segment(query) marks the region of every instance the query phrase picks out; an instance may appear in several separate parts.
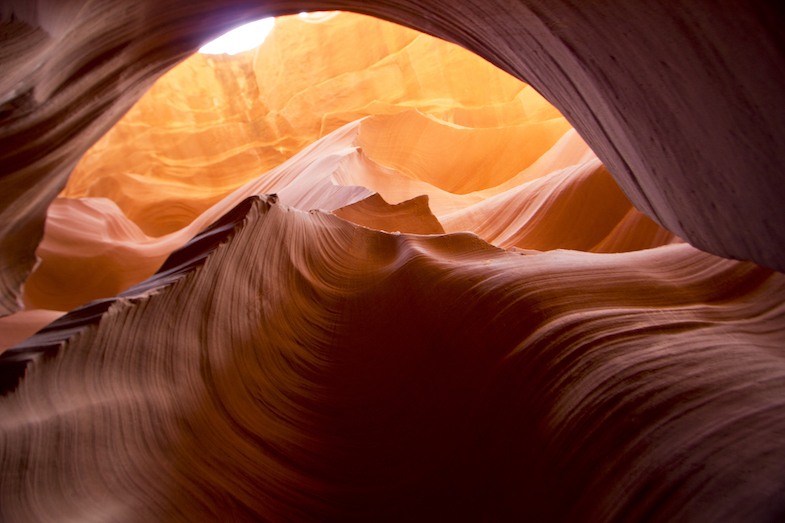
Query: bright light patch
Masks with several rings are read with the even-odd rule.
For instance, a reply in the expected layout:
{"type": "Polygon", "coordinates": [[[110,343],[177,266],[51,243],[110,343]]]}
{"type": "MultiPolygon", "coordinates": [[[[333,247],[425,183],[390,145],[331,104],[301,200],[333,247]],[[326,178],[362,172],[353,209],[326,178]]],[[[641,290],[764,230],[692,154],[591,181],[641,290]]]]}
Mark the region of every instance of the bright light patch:
{"type": "Polygon", "coordinates": [[[200,48],[199,52],[205,54],[226,54],[233,55],[256,47],[262,44],[274,26],[275,18],[265,18],[235,28],[200,48]]]}
{"type": "Polygon", "coordinates": [[[304,21],[312,23],[318,23],[326,21],[334,17],[338,14],[338,11],[317,11],[313,12],[300,12],[298,16],[304,21]]]}

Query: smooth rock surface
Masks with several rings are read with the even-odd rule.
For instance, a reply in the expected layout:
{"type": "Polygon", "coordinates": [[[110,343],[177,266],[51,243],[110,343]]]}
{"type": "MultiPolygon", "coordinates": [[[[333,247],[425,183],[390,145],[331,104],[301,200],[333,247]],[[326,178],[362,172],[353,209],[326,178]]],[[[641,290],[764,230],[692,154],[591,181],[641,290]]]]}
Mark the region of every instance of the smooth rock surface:
{"type": "Polygon", "coordinates": [[[0,63],[6,73],[0,83],[0,195],[0,315],[18,309],[20,286],[34,265],[34,251],[42,236],[45,212],[82,154],[124,114],[161,74],[210,39],[237,24],[270,15],[332,9],[356,10],[410,26],[462,45],[532,85],[564,113],[597,154],[636,206],[668,229],[701,248],[720,255],[748,259],[781,270],[785,269],[785,216],[781,205],[785,190],[782,173],[785,142],[785,58],[782,31],[783,11],[767,0],[745,2],[697,0],[641,5],[620,0],[598,3],[463,0],[458,2],[398,0],[361,3],[299,0],[276,2],[241,0],[195,3],[175,0],[140,2],[119,9],[111,0],[38,1],[15,0],[0,6],[3,28],[0,63]]]}
{"type": "Polygon", "coordinates": [[[679,237],[724,255],[743,256],[782,269],[780,148],[781,52],[780,12],[768,2],[675,2],[666,6],[618,2],[371,2],[353,6],[460,42],[519,76],[525,76],[576,124],[577,132],[530,88],[451,45],[370,19],[328,14],[320,25],[289,18],[270,39],[270,50],[228,59],[195,57],[165,79],[102,140],[89,149],[159,75],[220,29],[256,15],[331,6],[325,3],[164,2],[42,2],[1,4],[3,25],[0,130],[0,287],[0,517],[0,521],[626,521],[775,522],[785,518],[785,275],[771,269],[702,252],[679,237]],[[286,82],[282,48],[326,52],[290,62],[291,81],[286,82]],[[207,85],[231,100],[203,99],[207,85]],[[66,177],[87,150],[64,193],[66,177]]]}
{"type": "Polygon", "coordinates": [[[535,520],[540,521],[774,521],[783,514],[785,432],[785,277],[752,264],[724,260],[682,244],[622,254],[600,254],[561,250],[528,255],[502,251],[468,234],[412,235],[377,232],[319,211],[305,212],[286,207],[273,198],[252,197],[172,256],[158,275],[117,297],[74,311],[0,358],[2,387],[12,391],[0,400],[0,514],[4,521],[79,520],[146,521],[325,521],[535,520]]]}

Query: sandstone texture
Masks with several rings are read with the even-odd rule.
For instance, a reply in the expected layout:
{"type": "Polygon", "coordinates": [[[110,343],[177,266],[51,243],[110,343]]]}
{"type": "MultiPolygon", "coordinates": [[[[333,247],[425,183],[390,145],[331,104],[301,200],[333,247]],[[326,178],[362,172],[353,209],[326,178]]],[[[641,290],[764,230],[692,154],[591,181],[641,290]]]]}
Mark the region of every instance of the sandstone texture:
{"type": "Polygon", "coordinates": [[[0,133],[0,521],[590,521],[781,521],[785,513],[785,189],[782,181],[785,77],[780,10],[768,2],[428,2],[164,2],[43,1],[2,4],[0,133]],[[279,17],[262,47],[233,56],[191,55],[203,42],[246,19],[336,8],[360,11],[279,17]]]}

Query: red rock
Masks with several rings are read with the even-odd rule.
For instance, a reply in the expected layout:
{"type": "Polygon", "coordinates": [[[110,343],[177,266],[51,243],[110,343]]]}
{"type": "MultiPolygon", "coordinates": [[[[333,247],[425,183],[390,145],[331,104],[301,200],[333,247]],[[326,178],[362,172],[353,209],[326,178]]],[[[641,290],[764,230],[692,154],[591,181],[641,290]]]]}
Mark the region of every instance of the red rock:
{"type": "MultiPolygon", "coordinates": [[[[783,98],[782,12],[767,1],[662,4],[538,2],[365,2],[354,7],[458,42],[531,84],[562,110],[587,143],[539,101],[524,85],[478,73],[453,83],[440,80],[437,56],[455,58],[452,50],[417,54],[426,38],[373,21],[375,39],[349,31],[348,46],[320,37],[292,33],[282,42],[316,42],[354,68],[343,78],[323,59],[292,63],[292,82],[281,81],[259,109],[244,95],[225,106],[249,121],[282,110],[268,129],[299,129],[273,142],[276,154],[259,162],[257,142],[221,155],[222,143],[192,130],[211,121],[220,134],[250,135],[254,127],[201,111],[189,131],[164,132],[173,119],[149,110],[164,130],[155,137],[176,162],[146,178],[166,181],[150,203],[143,169],[156,154],[127,149],[118,130],[84,158],[69,187],[56,199],[78,161],[158,77],[215,33],[269,11],[270,3],[92,2],[5,3],[0,51],[0,316],[0,351],[55,320],[0,355],[0,520],[223,521],[779,521],[785,513],[785,276],[765,266],[783,270],[783,98]],[[426,64],[415,81],[380,73],[388,50],[395,66],[426,64]],[[359,104],[348,92],[361,71],[369,93],[385,92],[385,100],[359,104]],[[327,84],[307,81],[308,66],[331,74],[327,84]],[[391,86],[421,93],[414,110],[391,86]],[[318,109],[332,98],[338,108],[319,120],[318,109]],[[212,187],[203,175],[214,168],[219,175],[212,187]],[[128,172],[107,172],[123,158],[128,172]]],[[[260,86],[278,62],[257,56],[235,83],[260,86]]],[[[335,6],[301,1],[274,5],[282,13],[335,6]]]]}

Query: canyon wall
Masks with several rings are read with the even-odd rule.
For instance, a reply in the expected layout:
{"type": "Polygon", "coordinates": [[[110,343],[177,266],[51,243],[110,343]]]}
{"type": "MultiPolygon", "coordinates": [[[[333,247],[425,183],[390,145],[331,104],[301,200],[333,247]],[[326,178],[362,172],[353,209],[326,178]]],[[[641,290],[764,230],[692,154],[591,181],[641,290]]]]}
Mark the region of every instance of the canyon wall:
{"type": "Polygon", "coordinates": [[[595,151],[636,206],[671,231],[707,252],[749,260],[782,270],[785,218],[780,202],[785,191],[781,177],[785,80],[780,8],[770,2],[700,1],[642,4],[618,1],[575,5],[569,2],[359,2],[254,2],[248,1],[181,3],[169,0],[118,7],[111,1],[16,1],[3,3],[4,45],[0,62],[7,73],[0,82],[2,107],[0,191],[3,195],[0,274],[3,292],[0,311],[6,314],[18,308],[19,288],[34,264],[34,249],[40,240],[46,208],[63,186],[80,156],[127,111],[156,78],[211,37],[243,21],[269,15],[328,9],[356,10],[410,26],[458,43],[532,85],[559,109],[595,151]]]}
{"type": "Polygon", "coordinates": [[[535,2],[332,2],[141,2],[118,9],[116,2],[4,3],[1,162],[3,314],[0,329],[0,519],[4,521],[435,521],[780,521],[785,514],[785,285],[782,201],[781,16],[770,3],[697,2],[660,4],[535,2]],[[364,11],[458,42],[507,71],[503,72],[455,45],[371,18],[347,14],[280,18],[263,48],[234,57],[193,55],[152,86],[152,82],[211,36],[244,19],[333,6],[364,11]]]}

